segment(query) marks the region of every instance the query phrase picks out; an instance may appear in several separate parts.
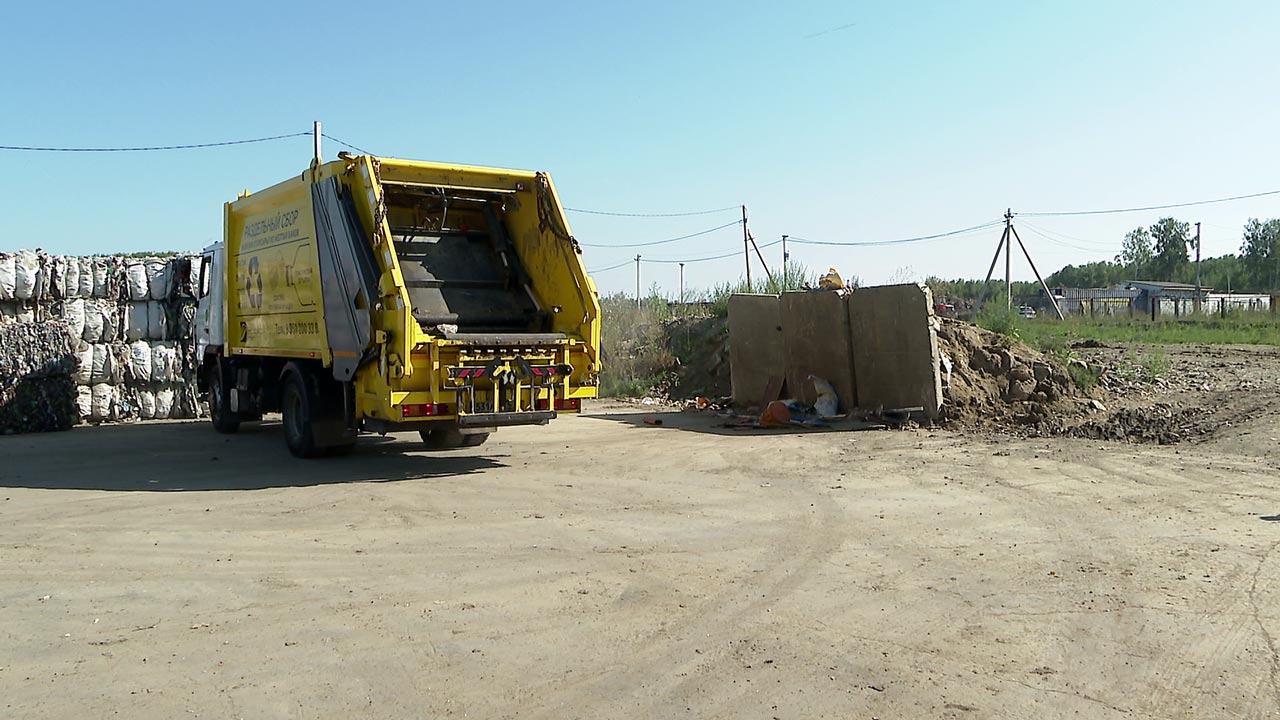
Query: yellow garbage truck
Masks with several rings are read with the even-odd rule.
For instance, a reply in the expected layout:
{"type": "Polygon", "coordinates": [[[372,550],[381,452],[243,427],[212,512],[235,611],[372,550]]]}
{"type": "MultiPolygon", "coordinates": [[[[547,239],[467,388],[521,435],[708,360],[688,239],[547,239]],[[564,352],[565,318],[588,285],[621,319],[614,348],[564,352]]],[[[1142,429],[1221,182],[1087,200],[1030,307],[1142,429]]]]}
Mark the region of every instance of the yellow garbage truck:
{"type": "Polygon", "coordinates": [[[360,432],[418,431],[427,449],[479,446],[500,426],[545,424],[560,413],[579,413],[583,399],[596,397],[600,364],[600,304],[550,177],[544,173],[411,161],[343,153],[335,162],[314,162],[301,175],[225,204],[223,241],[205,250],[201,264],[195,342],[200,390],[206,395],[215,431],[234,434],[242,422],[260,420],[265,413],[280,412],[288,450],[297,457],[311,457],[349,450],[360,432]]]}

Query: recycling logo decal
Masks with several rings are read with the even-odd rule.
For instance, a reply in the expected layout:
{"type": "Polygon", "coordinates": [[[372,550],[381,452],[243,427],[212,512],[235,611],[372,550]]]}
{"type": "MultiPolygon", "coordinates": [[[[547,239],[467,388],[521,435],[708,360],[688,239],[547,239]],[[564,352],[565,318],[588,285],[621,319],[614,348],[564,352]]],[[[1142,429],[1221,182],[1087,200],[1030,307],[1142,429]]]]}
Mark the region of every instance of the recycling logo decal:
{"type": "Polygon", "coordinates": [[[245,283],[245,289],[250,307],[257,309],[263,308],[263,280],[260,270],[258,257],[254,256],[249,261],[245,283]]]}

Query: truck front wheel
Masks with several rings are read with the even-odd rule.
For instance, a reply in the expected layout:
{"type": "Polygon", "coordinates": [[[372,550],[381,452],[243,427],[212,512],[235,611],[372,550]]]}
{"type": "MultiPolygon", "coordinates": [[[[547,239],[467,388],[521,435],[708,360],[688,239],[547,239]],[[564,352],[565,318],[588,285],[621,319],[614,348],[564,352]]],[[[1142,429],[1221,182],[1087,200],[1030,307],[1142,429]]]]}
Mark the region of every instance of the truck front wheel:
{"type": "Polygon", "coordinates": [[[303,371],[296,369],[287,373],[281,397],[282,418],[288,448],[292,455],[301,458],[311,458],[322,454],[322,449],[316,446],[313,427],[315,399],[310,391],[303,371]]]}
{"type": "Polygon", "coordinates": [[[215,357],[209,373],[208,384],[208,400],[211,420],[216,432],[224,434],[231,434],[237,432],[240,422],[239,415],[231,411],[227,379],[228,374],[223,365],[222,359],[215,357]]]}

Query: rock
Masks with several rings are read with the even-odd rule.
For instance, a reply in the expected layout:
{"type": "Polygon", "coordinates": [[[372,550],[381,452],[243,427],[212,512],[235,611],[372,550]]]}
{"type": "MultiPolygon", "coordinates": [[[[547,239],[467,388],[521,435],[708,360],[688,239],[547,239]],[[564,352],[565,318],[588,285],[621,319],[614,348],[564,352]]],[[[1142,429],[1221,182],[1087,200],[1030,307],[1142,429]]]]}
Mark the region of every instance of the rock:
{"type": "Polygon", "coordinates": [[[1039,382],[1043,382],[1051,376],[1052,372],[1051,366],[1047,363],[1040,361],[1035,361],[1032,365],[1032,372],[1035,379],[1039,382]]]}
{"type": "Polygon", "coordinates": [[[1100,401],[1096,399],[1092,399],[1086,402],[1087,406],[1096,411],[1101,412],[1105,412],[1107,409],[1105,405],[1100,401]]]}
{"type": "Polygon", "coordinates": [[[1031,369],[1024,365],[1015,365],[1009,372],[1009,376],[1011,380],[1022,382],[1034,380],[1034,377],[1031,369]]]}
{"type": "Polygon", "coordinates": [[[1012,402],[1024,401],[1030,398],[1035,389],[1035,385],[1034,381],[1028,380],[1011,380],[1008,385],[1008,389],[1005,393],[1005,399],[1012,402]]]}

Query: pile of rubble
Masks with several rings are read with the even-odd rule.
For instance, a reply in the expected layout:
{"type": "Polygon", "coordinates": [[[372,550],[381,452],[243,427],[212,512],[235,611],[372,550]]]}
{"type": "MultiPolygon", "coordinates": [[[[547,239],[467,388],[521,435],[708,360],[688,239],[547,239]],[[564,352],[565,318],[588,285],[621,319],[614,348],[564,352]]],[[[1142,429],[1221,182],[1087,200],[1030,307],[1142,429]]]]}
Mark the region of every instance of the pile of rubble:
{"type": "Polygon", "coordinates": [[[1065,366],[1021,342],[983,329],[965,322],[942,318],[937,333],[940,354],[950,362],[950,374],[946,381],[943,421],[955,425],[1017,431],[1021,434],[1056,434],[1074,422],[1105,409],[1099,398],[1083,390],[1076,384],[1065,366]]]}
{"type": "MultiPolygon", "coordinates": [[[[139,258],[104,256],[83,257],[50,255],[39,251],[22,250],[14,253],[0,253],[0,324],[41,327],[55,321],[69,341],[73,362],[65,382],[58,382],[79,419],[99,421],[198,417],[202,411],[196,392],[193,344],[195,305],[193,268],[198,268],[197,259],[184,256],[139,258]]],[[[25,351],[11,340],[21,333],[0,336],[0,354],[9,362],[22,362],[25,351]]],[[[26,430],[38,430],[35,422],[26,430]]]]}

